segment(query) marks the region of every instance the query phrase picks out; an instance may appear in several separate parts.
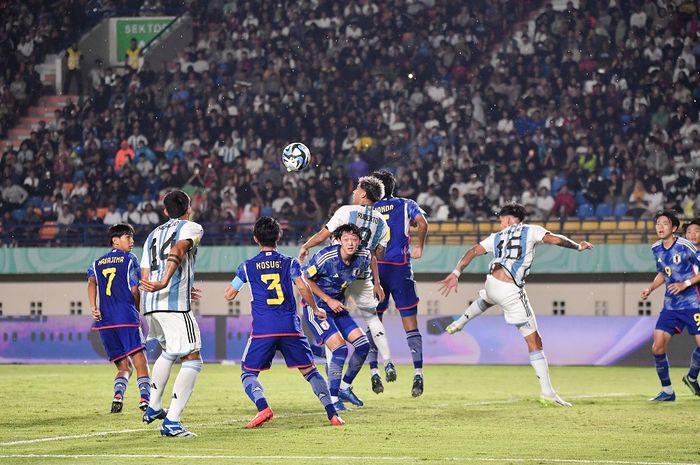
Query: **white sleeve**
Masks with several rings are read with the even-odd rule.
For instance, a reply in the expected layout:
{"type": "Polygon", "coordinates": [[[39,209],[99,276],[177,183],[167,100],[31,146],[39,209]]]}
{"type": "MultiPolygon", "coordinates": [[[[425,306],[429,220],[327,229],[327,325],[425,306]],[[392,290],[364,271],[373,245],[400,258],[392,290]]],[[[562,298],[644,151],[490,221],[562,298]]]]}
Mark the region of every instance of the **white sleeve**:
{"type": "Polygon", "coordinates": [[[495,233],[493,233],[479,243],[486,251],[488,253],[493,253],[495,248],[495,233]]]}
{"type": "Polygon", "coordinates": [[[151,262],[149,258],[148,238],[150,238],[150,234],[144,244],[140,263],[140,267],[143,268],[150,269],[151,267],[151,262]]]}
{"type": "Polygon", "coordinates": [[[549,233],[549,231],[543,227],[538,225],[529,225],[530,231],[529,237],[531,237],[534,242],[538,243],[542,242],[545,235],[549,233]]]}
{"type": "Polygon", "coordinates": [[[194,222],[188,221],[182,228],[179,233],[177,240],[185,240],[189,239],[193,241],[193,247],[197,246],[201,240],[203,235],[203,230],[202,226],[194,222]]]}
{"type": "Polygon", "coordinates": [[[389,228],[387,223],[382,216],[379,216],[379,217],[383,223],[382,234],[378,242],[378,245],[380,245],[386,249],[389,239],[389,228]]]}
{"type": "Polygon", "coordinates": [[[326,228],[332,233],[338,227],[349,222],[349,211],[351,207],[346,205],[347,206],[342,206],[336,210],[336,211],[330,219],[326,224],[326,228]]]}

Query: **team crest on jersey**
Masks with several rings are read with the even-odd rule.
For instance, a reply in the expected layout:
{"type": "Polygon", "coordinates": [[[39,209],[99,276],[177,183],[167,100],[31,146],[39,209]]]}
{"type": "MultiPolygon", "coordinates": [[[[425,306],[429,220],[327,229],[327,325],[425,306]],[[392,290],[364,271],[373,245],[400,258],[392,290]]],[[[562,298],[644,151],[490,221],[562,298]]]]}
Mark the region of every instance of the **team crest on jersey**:
{"type": "Polygon", "coordinates": [[[678,254],[674,254],[672,258],[672,262],[677,265],[681,263],[681,256],[678,254]]]}

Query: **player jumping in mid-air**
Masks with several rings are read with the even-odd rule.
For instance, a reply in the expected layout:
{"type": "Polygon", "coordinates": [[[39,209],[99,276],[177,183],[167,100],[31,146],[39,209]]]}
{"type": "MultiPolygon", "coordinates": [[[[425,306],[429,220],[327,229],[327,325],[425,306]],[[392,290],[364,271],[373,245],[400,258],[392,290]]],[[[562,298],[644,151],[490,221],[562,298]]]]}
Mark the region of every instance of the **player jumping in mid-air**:
{"type": "Polygon", "coordinates": [[[138,307],[140,298],[138,287],[139,281],[139,265],[136,257],[132,254],[134,230],[129,224],[117,224],[110,227],[108,231],[112,250],[93,262],[87,271],[88,281],[88,297],[95,322],[93,329],[98,330],[109,359],[117,366],[117,373],[114,380],[114,395],[110,413],[118,413],[122,411],[124,394],[132,371],[130,358],[137,372],[137,381],[140,393],[139,409],[146,410],[150,396],[150,380],[138,307]],[[96,299],[99,295],[99,305],[96,299]]]}
{"type": "MultiPolygon", "coordinates": [[[[641,297],[645,301],[655,289],[666,283],[666,290],[663,307],[658,318],[654,332],[652,350],[658,375],[661,382],[662,390],[649,400],[658,402],[675,401],[676,396],[670,379],[668,359],[666,353],[671,337],[682,332],[683,328],[687,328],[689,334],[694,335],[698,348],[692,353],[690,369],[687,375],[683,377],[683,381],[695,395],[700,395],[697,378],[700,371],[700,306],[698,302],[699,291],[697,285],[700,280],[697,270],[700,265],[700,258],[693,242],[675,235],[680,223],[676,213],[672,211],[665,211],[655,215],[656,231],[659,240],[651,246],[658,272],[650,286],[642,290],[641,297]]],[[[690,231],[691,238],[696,231],[690,231]]]]}
{"type": "MultiPolygon", "coordinates": [[[[394,176],[388,171],[380,170],[371,174],[383,183],[386,197],[374,204],[376,210],[383,215],[389,228],[389,240],[383,259],[378,261],[378,270],[382,287],[385,292],[385,299],[376,307],[380,319],[387,308],[390,295],[394,300],[395,305],[401,316],[407,342],[413,361],[415,371],[411,393],[414,398],[422,395],[424,388],[422,346],[422,337],[417,325],[418,297],[410,259],[419,259],[422,255],[428,229],[428,224],[424,212],[414,200],[393,196],[396,183],[394,176]],[[412,224],[418,227],[417,244],[411,249],[409,231],[412,224]]],[[[378,394],[384,391],[377,363],[377,350],[373,347],[368,357],[371,371],[371,382],[373,391],[378,394]]]]}
{"type": "Polygon", "coordinates": [[[370,344],[364,332],[358,326],[345,308],[345,292],[349,285],[367,274],[370,268],[371,257],[368,249],[360,247],[362,233],[358,227],[353,224],[344,224],[333,230],[333,236],[340,244],[326,247],[317,252],[309,261],[304,271],[318,306],[326,311],[327,319],[320,319],[310,311],[308,305],[304,310],[305,319],[318,344],[323,344],[330,353],[327,362],[327,370],[331,397],[338,411],[346,411],[342,399],[360,407],[364,404],[353,392],[352,383],[364,364],[370,348],[370,344]],[[353,345],[354,351],[349,361],[345,375],[341,378],[343,367],[348,354],[347,341],[353,345]]]}
{"type": "Polygon", "coordinates": [[[191,216],[190,198],[185,192],[177,190],[167,194],[163,200],[165,213],[169,220],[152,231],[146,239],[140,264],[141,269],[144,311],[149,327],[148,339],[156,339],[160,344],[163,351],[154,364],[152,372],[151,399],[142,420],[147,423],[162,419],[161,435],[169,437],[191,437],[196,435],[185,428],[180,421],[180,416],[188,402],[203,364],[200,354],[201,338],[197,321],[192,315],[191,301],[194,297],[192,285],[194,281],[195,258],[198,245],[203,237],[203,228],[198,224],[187,219],[191,216]],[[178,358],[183,362],[174,383],[170,408],[167,412],[162,406],[162,396],[173,365],[178,358]]]}
{"type": "Polygon", "coordinates": [[[352,298],[368,326],[375,345],[384,362],[387,381],[395,381],[397,376],[395,367],[391,360],[391,354],[387,335],[383,324],[376,313],[377,305],[384,300],[384,293],[379,280],[377,261],[383,258],[388,241],[388,227],[383,217],[374,207],[375,203],[384,197],[384,187],[379,179],[369,176],[360,177],[353,193],[353,204],[340,207],[323,228],[311,237],[301,248],[298,255],[300,261],[303,265],[309,253],[309,249],[330,239],[332,231],[344,224],[354,224],[360,228],[362,248],[367,248],[372,254],[371,269],[349,286],[345,294],[352,298]]]}
{"type": "Polygon", "coordinates": [[[242,372],[241,378],[245,392],[257,407],[259,413],[245,426],[249,428],[258,427],[273,418],[273,412],[268,404],[263,387],[258,378],[259,372],[270,368],[277,349],[281,352],[289,368],[298,368],[324,406],[331,425],[340,427],[345,422],[337,415],[326,382],[316,368],[308,340],[302,330],[293,290],[295,284],[314,317],[322,323],[326,323],[326,311],[318,308],[308,284],[302,274],[301,267],[297,259],[283,255],[276,250],[282,232],[279,224],[274,218],[263,216],[256,221],[253,233],[254,240],[260,247],[260,252],[254,257],[243,262],[237,269],[235,278],[225,290],[224,297],[228,300],[234,300],[246,281],[251,287],[252,331],[241,360],[242,372]]]}
{"type": "Polygon", "coordinates": [[[502,308],[506,322],[517,327],[527,343],[530,361],[540,382],[542,402],[570,408],[571,404],[561,399],[552,386],[550,379],[548,366],[534,313],[524,288],[524,281],[529,272],[534,257],[535,247],[542,242],[580,251],[594,248],[588,241],[577,243],[562,235],[553,234],[540,226],[523,223],[526,213],[525,208],[518,204],[506,204],[499,212],[501,231],[494,233],[468,250],[459,261],[454,270],[441,282],[440,292],[446,296],[451,290],[457,291],[458,278],[462,271],[477,256],[492,252],[494,257],[490,264],[485,286],[479,293],[479,298],[474,301],[459,319],[447,326],[447,333],[453,334],[461,330],[471,318],[481,313],[491,306],[497,305],[502,308]]]}

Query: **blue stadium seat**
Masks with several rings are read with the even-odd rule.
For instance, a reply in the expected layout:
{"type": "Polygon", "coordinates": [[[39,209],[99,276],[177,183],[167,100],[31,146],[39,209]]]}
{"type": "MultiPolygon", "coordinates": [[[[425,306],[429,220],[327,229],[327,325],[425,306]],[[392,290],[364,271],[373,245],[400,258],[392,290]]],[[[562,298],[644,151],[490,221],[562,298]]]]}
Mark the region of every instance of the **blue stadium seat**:
{"type": "Polygon", "coordinates": [[[628,208],[628,204],[623,202],[621,202],[617,204],[616,203],[613,214],[616,218],[619,218],[625,216],[627,212],[628,208]]]}
{"type": "Polygon", "coordinates": [[[595,211],[595,216],[599,218],[607,217],[612,216],[613,213],[612,208],[609,204],[604,203],[600,203],[602,204],[597,205],[595,211]]]}
{"type": "Polygon", "coordinates": [[[40,207],[42,203],[42,198],[39,196],[32,196],[28,198],[27,203],[28,206],[40,207]]]}
{"type": "Polygon", "coordinates": [[[17,222],[22,222],[24,219],[26,215],[26,210],[23,208],[15,208],[17,209],[13,209],[11,214],[13,219],[17,222]]]}
{"type": "Polygon", "coordinates": [[[579,191],[575,193],[576,204],[579,205],[589,203],[588,199],[586,199],[586,198],[583,191],[579,191]]]}
{"type": "Polygon", "coordinates": [[[578,206],[577,211],[577,216],[582,219],[587,218],[589,218],[595,216],[595,210],[593,205],[589,203],[583,203],[578,206]]]}

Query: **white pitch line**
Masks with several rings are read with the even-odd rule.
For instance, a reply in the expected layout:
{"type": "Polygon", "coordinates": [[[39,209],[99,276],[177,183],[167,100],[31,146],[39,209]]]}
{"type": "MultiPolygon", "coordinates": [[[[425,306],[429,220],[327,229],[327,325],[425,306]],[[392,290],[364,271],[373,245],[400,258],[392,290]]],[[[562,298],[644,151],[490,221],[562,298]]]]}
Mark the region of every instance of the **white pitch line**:
{"type": "MultiPolygon", "coordinates": [[[[1,442],[0,446],[9,446],[78,439],[106,436],[110,435],[125,434],[136,432],[152,431],[155,429],[145,427],[141,428],[97,432],[74,435],[60,436],[1,442]]],[[[478,406],[487,405],[510,404],[531,400],[534,398],[519,398],[513,399],[489,401],[466,403],[458,404],[464,406],[478,406]]],[[[191,423],[192,428],[204,428],[242,422],[247,420],[232,419],[220,421],[201,423],[191,423]]],[[[567,397],[573,399],[604,398],[609,397],[620,397],[630,395],[625,393],[605,393],[601,394],[572,396],[567,397]]],[[[314,412],[275,416],[278,418],[292,418],[321,415],[320,413],[314,412]]],[[[396,410],[389,407],[381,407],[379,408],[357,409],[359,411],[396,410]]]]}
{"type": "Polygon", "coordinates": [[[346,460],[356,462],[360,460],[403,462],[409,460],[425,462],[442,462],[446,461],[461,462],[506,462],[529,463],[596,464],[621,465],[700,465],[696,463],[686,462],[665,462],[630,460],[582,459],[548,458],[498,457],[438,457],[434,458],[406,456],[304,456],[272,455],[185,455],[162,454],[2,454],[0,458],[21,458],[30,459],[63,458],[67,459],[98,458],[143,459],[176,459],[199,460],[334,460],[346,460]]]}

